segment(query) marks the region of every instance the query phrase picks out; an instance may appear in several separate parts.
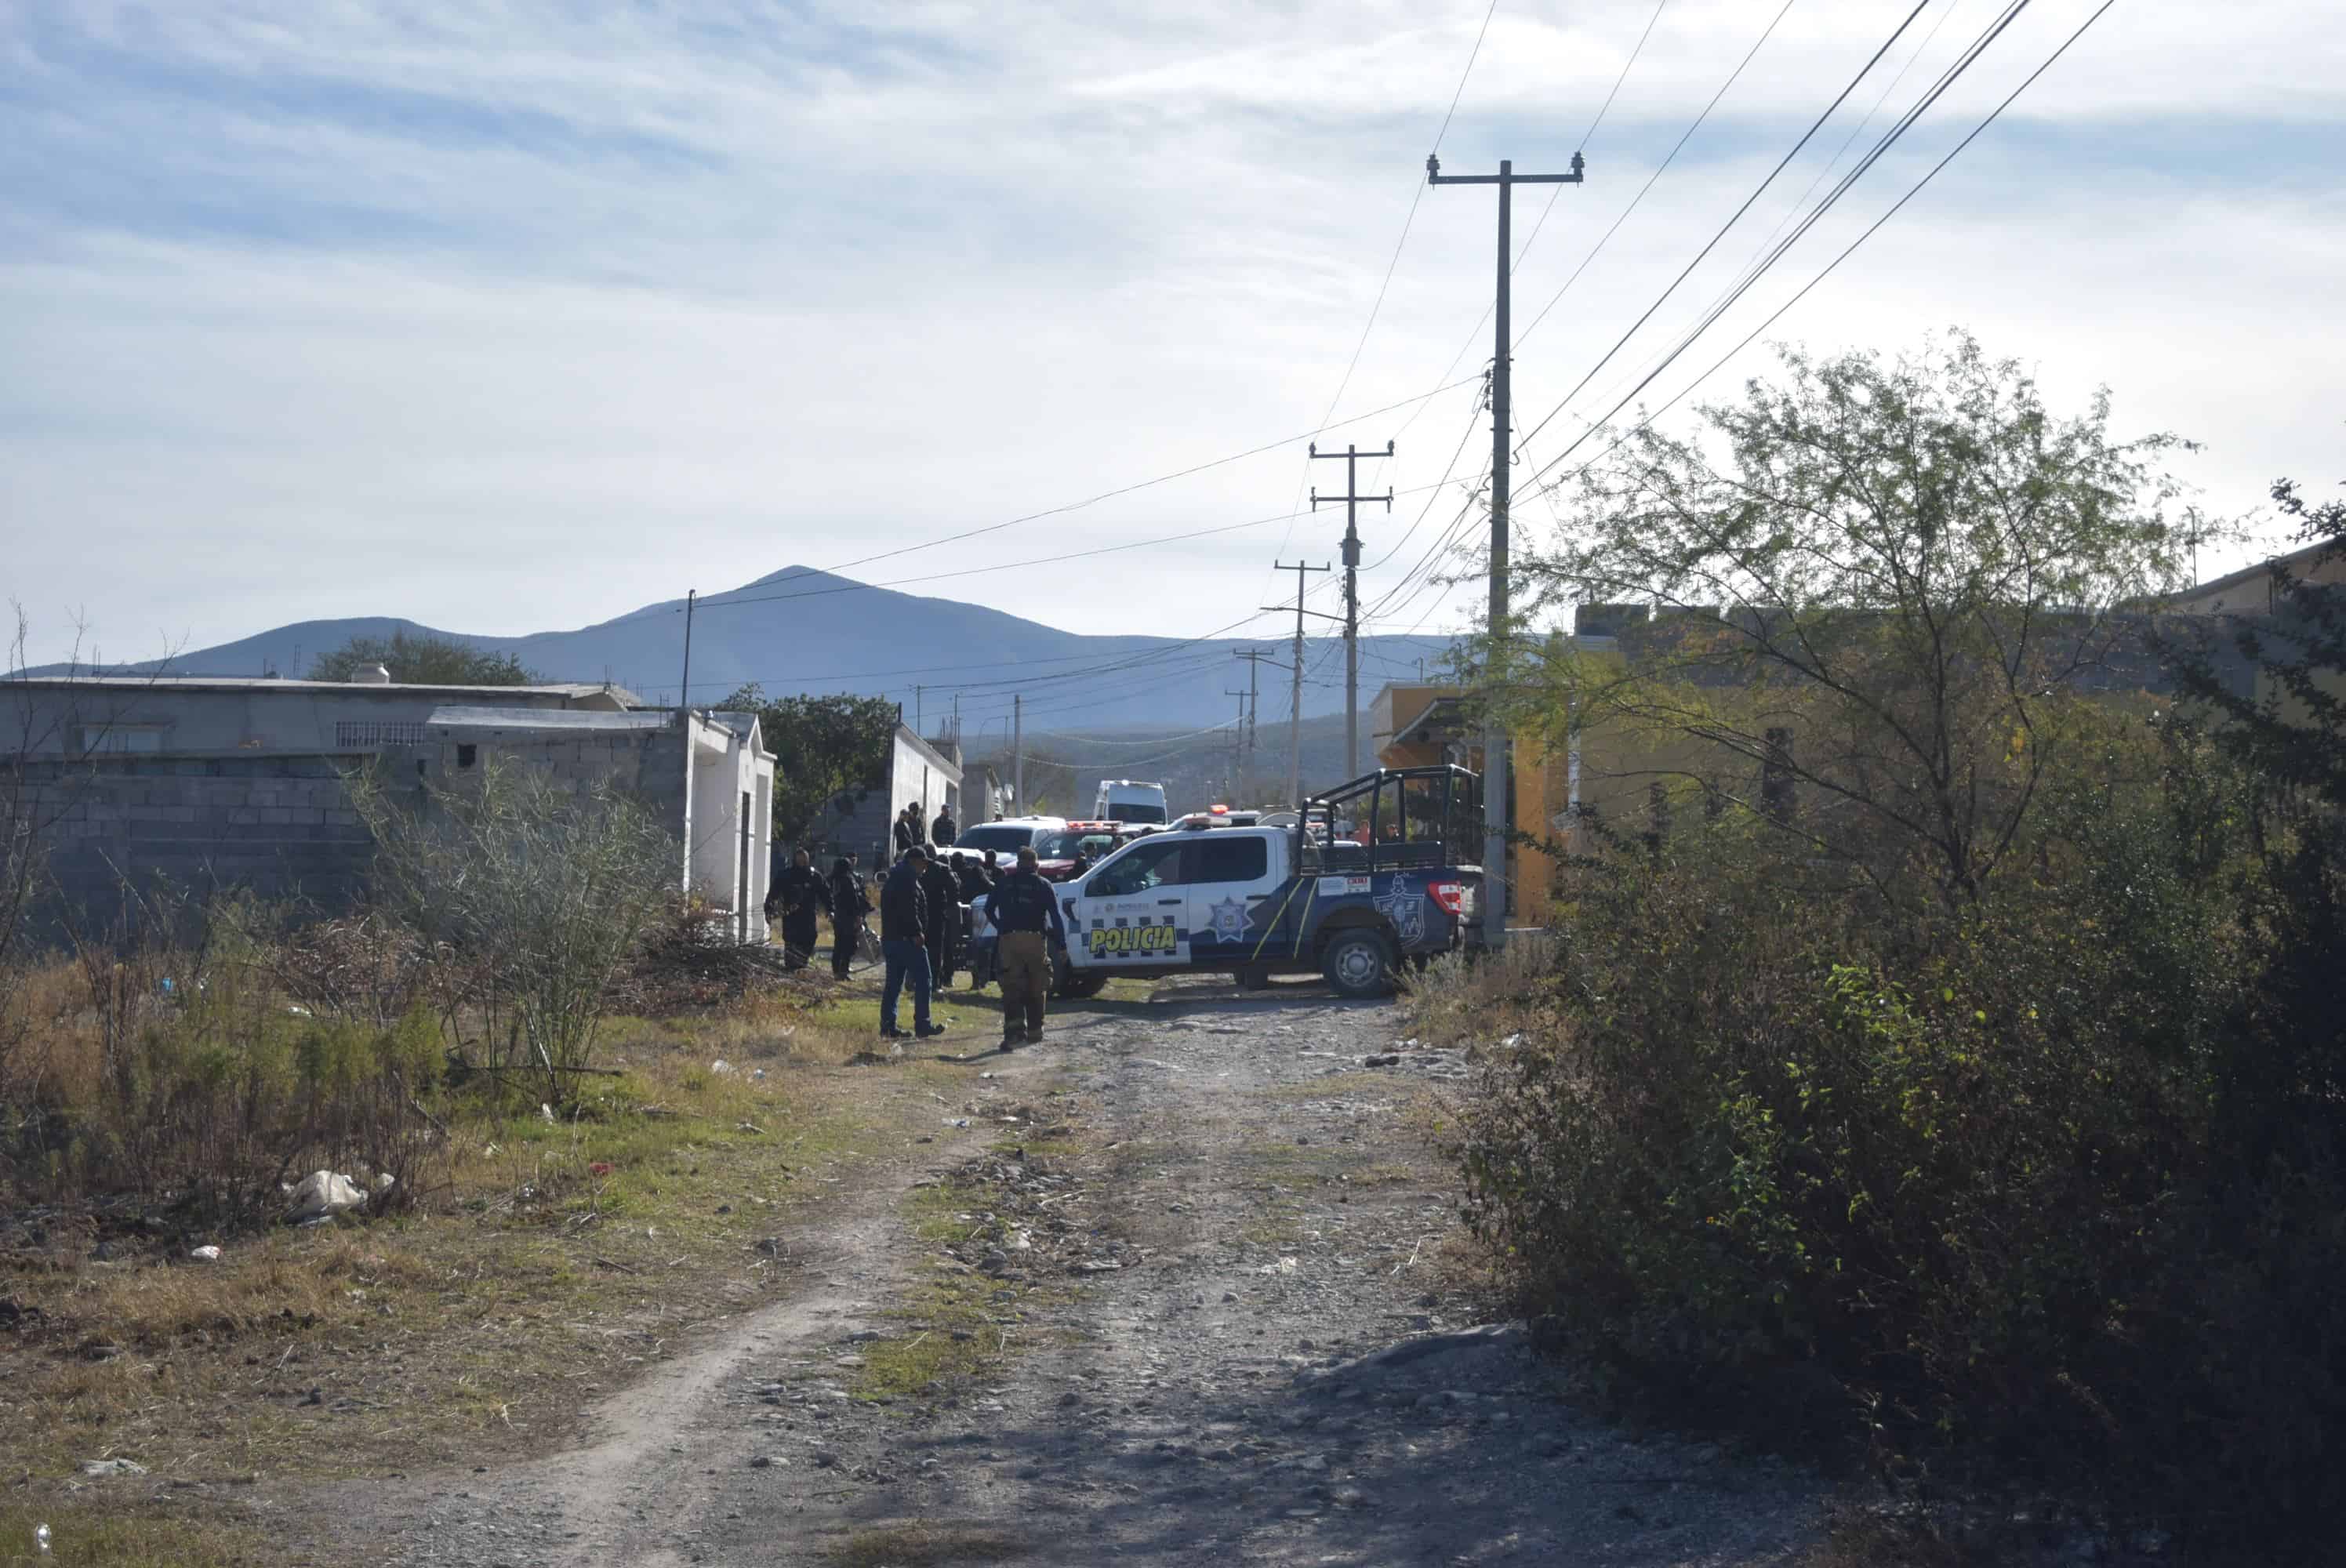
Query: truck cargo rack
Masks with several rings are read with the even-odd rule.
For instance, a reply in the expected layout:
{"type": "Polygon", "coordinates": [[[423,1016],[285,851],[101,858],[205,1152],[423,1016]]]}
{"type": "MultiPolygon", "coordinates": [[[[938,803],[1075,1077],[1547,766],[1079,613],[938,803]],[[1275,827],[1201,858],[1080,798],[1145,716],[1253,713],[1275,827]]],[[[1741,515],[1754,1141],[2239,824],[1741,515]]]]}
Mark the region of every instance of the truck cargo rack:
{"type": "Polygon", "coordinates": [[[1480,841],[1481,779],[1474,771],[1452,764],[1380,769],[1304,799],[1297,826],[1296,866],[1306,873],[1369,875],[1382,871],[1423,870],[1459,863],[1448,852],[1450,844],[1474,844],[1480,841]]]}

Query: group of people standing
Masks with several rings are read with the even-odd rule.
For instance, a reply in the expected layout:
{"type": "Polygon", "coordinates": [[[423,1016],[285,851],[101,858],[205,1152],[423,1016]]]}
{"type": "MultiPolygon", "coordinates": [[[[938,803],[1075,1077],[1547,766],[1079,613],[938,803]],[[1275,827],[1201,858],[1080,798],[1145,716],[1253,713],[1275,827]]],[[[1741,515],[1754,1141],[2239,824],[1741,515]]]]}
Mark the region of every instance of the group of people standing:
{"type": "MultiPolygon", "coordinates": [[[[922,808],[912,802],[892,824],[897,854],[880,888],[881,948],[884,969],[880,1030],[883,1038],[902,1038],[897,1009],[903,991],[912,992],[914,1037],[925,1038],[945,1032],[931,1017],[932,993],[951,984],[966,932],[961,930],[961,908],[988,899],[989,919],[1002,935],[1000,952],[1005,1013],[1004,1051],[1040,1039],[1051,976],[1046,932],[1064,932],[1056,898],[1039,872],[1033,850],[1021,850],[1016,870],[996,878],[990,855],[951,852],[958,830],[949,808],[941,809],[924,833],[922,808]]],[[[832,924],[832,974],[846,980],[873,905],[854,851],[837,857],[827,878],[816,871],[811,850],[801,847],[774,885],[769,911],[779,909],[786,952],[791,968],[811,962],[823,915],[832,924]]]]}

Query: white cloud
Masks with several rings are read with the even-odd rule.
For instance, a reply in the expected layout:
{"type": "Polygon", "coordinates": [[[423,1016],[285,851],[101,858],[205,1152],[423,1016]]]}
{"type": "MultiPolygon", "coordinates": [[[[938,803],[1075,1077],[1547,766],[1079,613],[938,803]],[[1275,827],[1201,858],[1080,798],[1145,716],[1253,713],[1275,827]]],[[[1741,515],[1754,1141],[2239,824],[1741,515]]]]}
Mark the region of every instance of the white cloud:
{"type": "MultiPolygon", "coordinates": [[[[384,612],[484,633],[577,624],[797,562],[824,566],[1061,503],[1309,427],[1358,340],[1481,5],[896,6],[332,5],[98,6],[0,22],[20,130],[0,213],[0,496],[12,587],[55,634],[64,605],[85,604],[111,655],[219,641],[294,617],[384,612]]],[[[2249,505],[2276,473],[2315,473],[2337,453],[2341,179],[2306,149],[2339,138],[2346,25],[2298,5],[2127,4],[1772,335],[1899,347],[1951,322],[2036,364],[2059,398],[2110,382],[2124,428],[2169,426],[2210,443],[2194,468],[2218,511],[2249,505]]],[[[1802,0],[1708,127],[1517,358],[1523,427],[1559,398],[1706,238],[1892,25],[1891,7],[1802,0]]],[[[1550,296],[1766,22],[1761,6],[1675,0],[1518,279],[1519,323],[1550,296]]],[[[1651,6],[1503,4],[1443,151],[1454,171],[1568,155],[1651,6]]],[[[966,584],[966,594],[1083,630],[1203,631],[1270,600],[1273,552],[1326,554],[1337,524],[1326,518],[966,584]]],[[[1489,352],[1467,333],[1488,295],[1490,193],[1428,191],[1343,408],[1362,411],[1424,391],[1460,351],[1469,375],[1489,352]]],[[[1315,477],[1281,452],[1061,517],[872,566],[873,576],[948,570],[1282,513],[1315,477]]],[[[1819,266],[2087,13],[2084,0],[2042,0],[1912,139],[1655,392],[1671,393],[1819,266]]],[[[1574,407],[1586,414],[1735,272],[1842,136],[1838,123],[1574,407]]],[[[1399,487],[1431,482],[1468,423],[1466,392],[1336,433],[1369,445],[1400,431],[1399,487]]],[[[1892,102],[1902,104],[1994,10],[1988,0],[1961,0],[1892,102]]],[[[1416,512],[1371,523],[1373,561],[1416,512]]],[[[1372,598],[1419,555],[1414,542],[1372,580],[1372,598]]]]}

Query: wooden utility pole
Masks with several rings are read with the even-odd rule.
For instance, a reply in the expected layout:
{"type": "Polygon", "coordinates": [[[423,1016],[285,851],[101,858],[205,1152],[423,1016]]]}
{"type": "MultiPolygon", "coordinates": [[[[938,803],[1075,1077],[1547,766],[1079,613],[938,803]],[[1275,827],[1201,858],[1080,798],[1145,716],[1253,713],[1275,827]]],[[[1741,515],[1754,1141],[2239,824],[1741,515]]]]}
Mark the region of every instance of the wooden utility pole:
{"type": "Polygon", "coordinates": [[[1025,800],[1023,785],[1023,694],[1014,694],[1014,708],[1012,730],[1012,794],[1015,815],[1025,815],[1025,800]]]}
{"type": "MultiPolygon", "coordinates": [[[[1294,607],[1297,616],[1291,653],[1292,706],[1290,723],[1290,756],[1286,802],[1290,809],[1300,808],[1300,712],[1303,673],[1303,616],[1310,613],[1303,605],[1306,573],[1329,571],[1332,568],[1326,564],[1314,567],[1299,563],[1292,565],[1282,562],[1274,564],[1277,571],[1294,570],[1298,573],[1298,596],[1294,607]]],[[[1283,609],[1287,606],[1263,606],[1270,610],[1283,609]]]]}
{"type": "MultiPolygon", "coordinates": [[[[1384,497],[1358,495],[1356,475],[1357,448],[1349,443],[1344,453],[1318,453],[1315,443],[1309,448],[1311,459],[1341,459],[1347,463],[1347,491],[1342,496],[1319,497],[1315,487],[1311,493],[1313,511],[1324,501],[1341,501],[1347,504],[1347,526],[1341,555],[1344,564],[1346,672],[1345,707],[1346,719],[1346,766],[1355,777],[1367,772],[1360,752],[1358,617],[1358,572],[1362,550],[1357,531],[1357,504],[1363,501],[1382,501],[1390,513],[1394,494],[1390,486],[1384,497]]],[[[1391,439],[1382,455],[1389,458],[1395,453],[1391,439]]]]}
{"type": "MultiPolygon", "coordinates": [[[[1489,632],[1492,653],[1484,667],[1486,677],[1497,671],[1503,640],[1510,635],[1508,594],[1511,415],[1511,196],[1515,185],[1583,183],[1585,165],[1581,153],[1574,153],[1568,175],[1519,175],[1513,172],[1511,160],[1501,160],[1496,175],[1443,176],[1436,157],[1430,154],[1425,164],[1430,185],[1494,185],[1497,192],[1497,234],[1494,346],[1492,372],[1493,445],[1489,567],[1489,632]]],[[[1494,951],[1504,945],[1511,891],[1505,874],[1510,790],[1508,738],[1501,722],[1494,716],[1484,721],[1483,788],[1484,840],[1484,852],[1483,926],[1485,943],[1494,951]]]]}

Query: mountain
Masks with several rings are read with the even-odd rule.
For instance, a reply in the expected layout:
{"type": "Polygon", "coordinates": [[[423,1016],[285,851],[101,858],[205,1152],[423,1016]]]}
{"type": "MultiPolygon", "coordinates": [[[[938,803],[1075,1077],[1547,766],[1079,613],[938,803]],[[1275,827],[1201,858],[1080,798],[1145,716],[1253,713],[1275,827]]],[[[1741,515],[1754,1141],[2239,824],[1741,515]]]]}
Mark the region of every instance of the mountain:
{"type": "MultiPolygon", "coordinates": [[[[852,692],[892,697],[933,732],[959,690],[964,736],[1007,730],[1013,693],[1022,694],[1029,730],[1146,728],[1163,735],[1231,722],[1236,704],[1226,689],[1245,686],[1249,671],[1233,651],[1253,646],[1283,661],[1290,645],[1284,636],[1195,641],[1142,635],[1089,636],[1063,631],[984,605],[910,595],[794,565],[698,601],[692,617],[691,700],[707,705],[753,681],[769,694],[852,692]]],[[[654,702],[673,701],[684,664],[685,602],[663,600],[594,626],[514,636],[476,636],[382,616],[298,622],[171,659],[168,673],[195,676],[301,675],[315,657],[361,636],[387,638],[395,631],[444,637],[488,651],[509,651],[547,680],[618,682],[654,702]]],[[[1446,638],[1378,636],[1362,639],[1362,705],[1388,679],[1414,679],[1420,659],[1433,672],[1448,650],[1446,638]]],[[[1306,655],[1305,717],[1341,711],[1342,654],[1315,623],[1306,655]]],[[[1283,727],[1290,701],[1286,672],[1264,667],[1258,711],[1267,753],[1275,720],[1283,727]]],[[[108,668],[128,674],[154,669],[153,663],[108,668]]]]}

